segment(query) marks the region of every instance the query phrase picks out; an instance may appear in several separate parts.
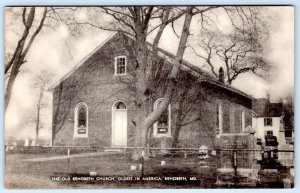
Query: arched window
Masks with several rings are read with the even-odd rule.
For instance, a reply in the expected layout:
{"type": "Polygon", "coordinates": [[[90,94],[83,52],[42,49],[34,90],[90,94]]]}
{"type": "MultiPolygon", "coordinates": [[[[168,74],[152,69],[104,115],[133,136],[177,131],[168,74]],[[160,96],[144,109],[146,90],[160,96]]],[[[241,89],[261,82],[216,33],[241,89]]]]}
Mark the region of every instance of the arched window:
{"type": "MultiPolygon", "coordinates": [[[[157,122],[154,123],[154,127],[153,134],[154,137],[171,137],[171,105],[169,104],[167,109],[160,117],[157,122]]],[[[163,99],[161,98],[157,100],[156,101],[154,104],[154,110],[158,108],[163,99]]]]}
{"type": "Polygon", "coordinates": [[[241,111],[241,131],[244,132],[245,128],[245,110],[242,106],[241,111]]]}
{"type": "Polygon", "coordinates": [[[75,108],[74,121],[74,137],[88,137],[88,107],[85,103],[81,102],[77,104],[75,108]]]}
{"type": "Polygon", "coordinates": [[[216,135],[218,136],[222,134],[223,132],[223,115],[222,106],[221,102],[217,102],[216,109],[216,135]]]}
{"type": "Polygon", "coordinates": [[[124,102],[120,101],[115,104],[115,109],[120,110],[126,110],[126,106],[124,102]]]}

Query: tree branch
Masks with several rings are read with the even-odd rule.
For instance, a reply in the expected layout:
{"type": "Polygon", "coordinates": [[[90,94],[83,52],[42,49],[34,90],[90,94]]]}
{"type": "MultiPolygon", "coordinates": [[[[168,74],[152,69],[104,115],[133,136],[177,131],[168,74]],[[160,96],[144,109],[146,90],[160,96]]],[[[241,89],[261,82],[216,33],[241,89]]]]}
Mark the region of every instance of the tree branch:
{"type": "Polygon", "coordinates": [[[134,35],[126,31],[121,29],[117,29],[109,28],[101,26],[96,25],[89,22],[76,22],[72,23],[67,23],[67,25],[88,25],[102,30],[111,31],[120,32],[128,35],[132,37],[134,37],[134,35]]]}
{"type": "Polygon", "coordinates": [[[47,11],[47,7],[45,7],[44,10],[43,15],[38,27],[34,33],[31,37],[27,45],[27,46],[24,51],[22,55],[22,58],[26,58],[25,57],[31,47],[33,42],[36,37],[40,32],[42,28],[46,17],[47,11]]]}
{"type": "Polygon", "coordinates": [[[26,21],[26,8],[27,7],[23,8],[22,19],[22,21],[25,27],[27,26],[26,21]]]}
{"type": "MultiPolygon", "coordinates": [[[[15,60],[21,56],[24,46],[26,40],[28,35],[29,35],[29,31],[33,23],[35,12],[35,8],[31,8],[31,9],[28,15],[27,22],[25,16],[26,8],[24,8],[23,11],[22,17],[23,23],[25,27],[24,31],[23,32],[22,36],[18,42],[13,55],[9,62],[5,66],[5,74],[8,72],[15,60]]],[[[24,62],[20,60],[20,64],[24,63],[24,62]]]]}
{"type": "Polygon", "coordinates": [[[214,66],[211,61],[211,59],[212,55],[211,54],[212,50],[213,49],[209,48],[208,56],[206,57],[203,56],[196,52],[196,50],[191,46],[189,46],[195,54],[197,56],[205,60],[208,65],[210,66],[211,70],[211,71],[215,77],[218,77],[218,75],[215,70],[214,66]]]}
{"type": "Polygon", "coordinates": [[[154,7],[152,6],[150,7],[149,8],[145,16],[145,18],[143,24],[143,31],[147,29],[149,21],[151,17],[152,12],[154,7]]]}

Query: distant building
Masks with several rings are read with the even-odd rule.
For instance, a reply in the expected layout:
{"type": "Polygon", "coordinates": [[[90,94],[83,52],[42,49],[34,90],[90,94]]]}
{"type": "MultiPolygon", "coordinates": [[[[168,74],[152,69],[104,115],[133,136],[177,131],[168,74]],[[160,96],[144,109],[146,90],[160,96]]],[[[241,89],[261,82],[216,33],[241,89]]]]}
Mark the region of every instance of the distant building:
{"type": "Polygon", "coordinates": [[[16,146],[17,144],[17,139],[14,137],[9,137],[5,138],[5,145],[8,146],[16,146]]]}
{"type": "Polygon", "coordinates": [[[283,102],[277,103],[270,103],[270,95],[267,95],[267,99],[263,98],[258,99],[253,102],[253,111],[252,124],[255,129],[255,134],[257,141],[261,141],[262,146],[264,150],[277,149],[278,151],[278,155],[276,155],[276,159],[278,159],[282,165],[290,167],[294,166],[294,144],[294,127],[292,121],[293,117],[287,113],[285,105],[283,102]]]}
{"type": "Polygon", "coordinates": [[[6,151],[14,149],[15,146],[17,146],[17,139],[14,137],[8,137],[6,138],[5,139],[5,144],[4,142],[6,150],[6,151]]]}
{"type": "Polygon", "coordinates": [[[256,99],[253,103],[253,108],[254,114],[252,118],[252,124],[255,129],[255,134],[258,140],[261,140],[262,143],[267,146],[273,146],[277,143],[285,144],[285,133],[283,121],[284,112],[283,103],[271,103],[270,100],[269,95],[267,95],[267,99],[263,98],[256,99]]]}

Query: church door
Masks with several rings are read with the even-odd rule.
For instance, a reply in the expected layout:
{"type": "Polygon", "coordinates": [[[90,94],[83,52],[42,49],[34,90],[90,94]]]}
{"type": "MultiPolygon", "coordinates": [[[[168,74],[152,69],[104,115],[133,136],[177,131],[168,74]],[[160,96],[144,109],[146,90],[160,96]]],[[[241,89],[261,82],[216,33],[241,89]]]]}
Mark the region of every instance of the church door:
{"type": "Polygon", "coordinates": [[[127,145],[127,109],[125,103],[121,101],[117,101],[113,106],[112,111],[112,147],[126,147],[127,145]]]}

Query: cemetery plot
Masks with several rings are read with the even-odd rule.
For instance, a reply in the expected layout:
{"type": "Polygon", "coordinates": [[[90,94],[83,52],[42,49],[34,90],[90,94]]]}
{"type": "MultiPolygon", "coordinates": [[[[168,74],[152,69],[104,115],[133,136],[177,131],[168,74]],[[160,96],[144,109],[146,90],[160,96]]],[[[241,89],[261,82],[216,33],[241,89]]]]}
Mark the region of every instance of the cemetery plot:
{"type": "Polygon", "coordinates": [[[83,188],[101,187],[106,188],[207,188],[216,188],[221,187],[225,188],[244,187],[254,188],[255,187],[286,187],[291,186],[292,182],[287,180],[291,177],[290,171],[283,167],[279,170],[274,171],[267,171],[257,168],[258,173],[252,181],[248,181],[251,170],[244,169],[242,162],[246,160],[245,157],[249,152],[236,151],[236,155],[232,154],[235,151],[221,150],[205,150],[201,149],[198,151],[169,151],[163,154],[158,151],[155,156],[146,161],[141,160],[133,161],[131,158],[131,153],[125,152],[109,152],[81,153],[68,155],[54,154],[11,154],[6,156],[5,186],[8,188],[70,188],[74,187],[83,188]],[[237,168],[236,173],[234,167],[234,158],[236,159],[237,168]],[[220,160],[226,161],[226,167],[221,167],[224,163],[220,160]],[[268,172],[273,178],[266,178],[268,172]],[[220,156],[223,156],[222,160],[220,156]]]}

